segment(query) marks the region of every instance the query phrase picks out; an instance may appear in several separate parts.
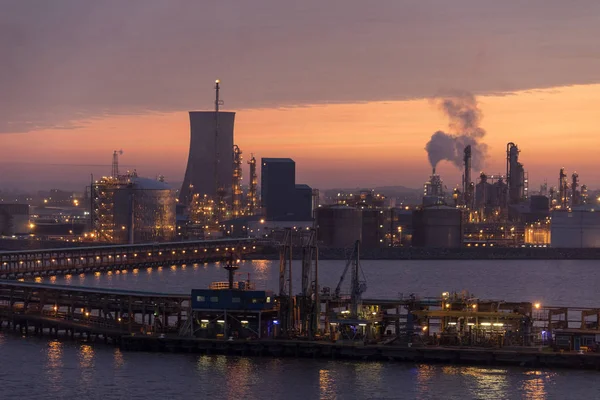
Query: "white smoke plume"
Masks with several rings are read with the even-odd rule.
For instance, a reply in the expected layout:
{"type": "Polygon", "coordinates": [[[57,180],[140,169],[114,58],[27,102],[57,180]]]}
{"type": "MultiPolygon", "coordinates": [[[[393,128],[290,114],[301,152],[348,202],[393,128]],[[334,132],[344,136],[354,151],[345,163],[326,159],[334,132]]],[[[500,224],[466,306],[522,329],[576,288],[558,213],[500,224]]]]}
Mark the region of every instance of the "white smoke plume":
{"type": "Polygon", "coordinates": [[[435,98],[432,102],[449,118],[448,132],[440,131],[435,132],[425,147],[431,164],[434,169],[440,161],[447,160],[453,163],[458,167],[463,167],[463,150],[467,145],[471,145],[472,151],[472,167],[477,170],[483,166],[487,152],[487,144],[479,142],[485,135],[485,130],[479,126],[482,115],[475,97],[469,92],[453,92],[449,95],[435,98]]]}

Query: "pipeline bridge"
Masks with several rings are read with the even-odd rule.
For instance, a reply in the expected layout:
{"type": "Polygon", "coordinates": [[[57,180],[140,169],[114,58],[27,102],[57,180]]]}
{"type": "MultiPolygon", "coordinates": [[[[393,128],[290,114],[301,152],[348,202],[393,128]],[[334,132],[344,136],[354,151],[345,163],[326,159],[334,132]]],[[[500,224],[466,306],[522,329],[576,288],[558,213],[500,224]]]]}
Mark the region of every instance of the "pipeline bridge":
{"type": "Polygon", "coordinates": [[[141,244],[79,247],[0,252],[0,279],[14,279],[35,276],[76,273],[82,273],[118,269],[127,269],[145,266],[156,266],[221,261],[234,257],[241,258],[248,254],[255,252],[259,244],[256,239],[245,238],[241,239],[225,239],[194,241],[170,242],[161,242],[141,244]]]}
{"type": "Polygon", "coordinates": [[[0,280],[0,328],[5,325],[26,335],[32,328],[35,334],[65,334],[71,336],[103,336],[105,340],[111,339],[116,342],[124,335],[153,333],[176,334],[184,321],[189,317],[190,296],[186,295],[84,287],[28,282],[21,282],[14,280],[0,280]]]}

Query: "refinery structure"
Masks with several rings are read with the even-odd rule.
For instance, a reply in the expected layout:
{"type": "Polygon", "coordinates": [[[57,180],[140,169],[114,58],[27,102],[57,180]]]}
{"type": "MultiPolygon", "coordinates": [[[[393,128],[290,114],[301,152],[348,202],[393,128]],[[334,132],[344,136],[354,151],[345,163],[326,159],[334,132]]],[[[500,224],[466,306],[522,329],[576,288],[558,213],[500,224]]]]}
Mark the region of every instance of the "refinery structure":
{"type": "Polygon", "coordinates": [[[175,193],[161,176],[155,180],[148,178],[139,177],[136,171],[120,174],[118,160],[119,152],[115,151],[113,155],[113,163],[111,175],[92,182],[91,186],[91,203],[90,207],[91,227],[91,238],[97,241],[109,243],[126,243],[131,244],[173,240],[175,236],[175,193]]]}
{"type": "Polygon", "coordinates": [[[271,240],[284,230],[299,231],[316,230],[315,242],[322,248],[348,249],[359,239],[363,250],[394,247],[436,248],[543,247],[571,248],[600,247],[600,218],[596,211],[598,200],[579,179],[579,175],[560,167],[555,185],[545,183],[537,190],[530,187],[527,169],[519,146],[513,142],[506,143],[504,171],[486,171],[482,162],[487,156],[487,147],[482,141],[486,131],[480,126],[481,113],[473,96],[465,94],[441,100],[438,104],[449,119],[448,132],[436,131],[426,147],[432,171],[422,190],[409,195],[394,192],[393,187],[376,190],[371,188],[321,191],[296,181],[296,163],[292,158],[256,157],[252,151],[247,158],[234,139],[235,112],[222,111],[221,82],[216,79],[214,89],[214,109],[210,111],[190,111],[190,148],[182,186],[175,191],[162,177],[143,178],[134,170],[123,173],[119,168],[120,151],[114,151],[111,175],[92,181],[84,194],[51,191],[38,205],[18,204],[0,204],[0,234],[75,242],[136,243],[241,237],[271,240]],[[436,168],[443,159],[460,169],[458,186],[448,188],[436,168]]]}
{"type": "Polygon", "coordinates": [[[249,183],[245,194],[243,190],[243,154],[238,145],[234,144],[234,128],[235,112],[222,112],[219,107],[224,104],[220,97],[220,80],[215,80],[215,90],[214,111],[190,111],[190,144],[188,161],[184,180],[178,197],[178,236],[184,238],[220,237],[226,229],[224,222],[245,216],[252,216],[259,213],[257,162],[252,153],[248,162],[249,168],[249,183]]]}

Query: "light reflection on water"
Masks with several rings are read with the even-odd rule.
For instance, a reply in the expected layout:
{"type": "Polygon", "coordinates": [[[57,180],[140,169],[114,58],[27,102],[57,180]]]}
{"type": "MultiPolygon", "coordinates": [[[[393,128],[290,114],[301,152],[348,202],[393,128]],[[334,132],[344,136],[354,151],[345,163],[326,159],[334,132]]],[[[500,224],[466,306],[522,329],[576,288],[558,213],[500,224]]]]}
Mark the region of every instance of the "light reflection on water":
{"type": "Polygon", "coordinates": [[[507,378],[508,372],[506,369],[483,368],[475,367],[466,367],[457,372],[470,377],[469,381],[473,384],[469,385],[469,390],[473,398],[485,398],[496,399],[503,398],[508,388],[507,378]]]}
{"type": "MultiPolygon", "coordinates": [[[[218,356],[174,355],[143,353],[123,353],[110,346],[51,341],[0,333],[0,360],[28,360],[11,368],[0,367],[0,380],[7,383],[4,388],[15,397],[94,398],[109,400],[120,398],[154,398],[159,392],[162,398],[261,399],[276,398],[309,400],[313,398],[332,399],[453,399],[486,398],[495,399],[600,398],[600,389],[589,383],[597,379],[597,372],[528,370],[519,368],[493,368],[393,363],[351,362],[302,359],[246,358],[218,356]]],[[[369,288],[366,297],[392,297],[401,292],[434,295],[447,291],[467,289],[481,297],[513,301],[541,300],[546,304],[588,306],[599,306],[595,286],[600,277],[600,271],[593,261],[447,261],[362,261],[369,288]]],[[[128,274],[107,272],[74,276],[43,277],[42,282],[139,290],[188,293],[191,288],[205,288],[210,282],[226,280],[221,264],[194,264],[186,267],[143,268],[128,274]]],[[[245,279],[248,273],[258,289],[278,290],[278,262],[260,261],[242,261],[239,279],[245,279]]],[[[344,267],[344,261],[321,261],[319,265],[321,286],[335,287],[344,267]]],[[[300,287],[299,263],[294,263],[294,287],[300,287]]]]}
{"type": "Polygon", "coordinates": [[[546,386],[545,388],[547,382],[552,380],[553,374],[549,373],[543,373],[540,371],[528,371],[524,373],[525,379],[523,380],[521,388],[524,395],[527,399],[536,400],[541,400],[546,399],[547,395],[546,386]]]}
{"type": "Polygon", "coordinates": [[[63,345],[60,341],[55,340],[47,342],[47,359],[45,371],[50,392],[54,393],[59,392],[63,389],[62,384],[62,373],[64,365],[62,361],[63,353],[63,345]]]}
{"type": "Polygon", "coordinates": [[[79,368],[81,375],[81,381],[85,387],[86,386],[89,385],[93,378],[94,360],[94,350],[91,345],[87,344],[81,344],[79,348],[79,352],[78,356],[79,360],[79,368]]]}
{"type": "Polygon", "coordinates": [[[336,394],[335,379],[331,375],[330,371],[322,368],[319,372],[319,395],[320,399],[334,399],[336,394]]]}
{"type": "Polygon", "coordinates": [[[0,379],[4,384],[1,398],[79,398],[108,400],[126,398],[155,398],[194,399],[202,398],[219,399],[283,399],[287,400],[336,399],[535,399],[599,398],[600,388],[591,383],[597,381],[597,371],[548,371],[517,368],[498,368],[426,365],[402,363],[338,361],[288,358],[207,356],[203,355],[124,352],[103,344],[90,344],[31,337],[24,338],[5,333],[0,335],[0,359],[4,360],[0,373],[0,379]],[[25,361],[7,364],[8,359],[25,361]]]}

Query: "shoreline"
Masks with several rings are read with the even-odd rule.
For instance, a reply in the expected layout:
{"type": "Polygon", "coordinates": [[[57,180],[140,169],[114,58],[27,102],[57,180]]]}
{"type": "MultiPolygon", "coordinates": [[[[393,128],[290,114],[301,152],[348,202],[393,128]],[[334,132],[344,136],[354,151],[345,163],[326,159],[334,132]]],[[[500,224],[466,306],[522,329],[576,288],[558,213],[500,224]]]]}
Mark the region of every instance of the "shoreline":
{"type": "MultiPolygon", "coordinates": [[[[396,247],[394,248],[361,248],[361,260],[600,260],[600,248],[585,248],[581,249],[569,248],[533,248],[529,247],[513,248],[506,247],[486,248],[430,248],[396,247]]],[[[319,260],[347,260],[349,255],[348,249],[342,248],[319,248],[319,260]]],[[[279,253],[277,248],[271,247],[265,247],[252,254],[247,255],[246,259],[255,260],[279,260],[279,253]]],[[[302,251],[300,247],[292,249],[292,259],[301,260],[302,251]]]]}
{"type": "Polygon", "coordinates": [[[158,353],[196,353],[210,355],[219,355],[250,357],[304,358],[340,360],[402,362],[431,364],[503,366],[513,366],[531,368],[557,368],[583,370],[600,370],[600,354],[596,353],[548,352],[535,348],[510,349],[494,348],[434,347],[411,347],[388,345],[343,344],[331,342],[321,342],[298,340],[281,340],[273,339],[248,341],[240,340],[228,341],[221,339],[180,338],[147,336],[123,336],[120,342],[120,349],[124,351],[140,351],[158,353]]]}
{"type": "Polygon", "coordinates": [[[434,347],[416,346],[351,343],[289,339],[236,340],[208,339],[150,335],[123,335],[108,338],[98,334],[71,336],[56,333],[25,335],[21,332],[3,328],[0,332],[16,337],[27,337],[56,340],[67,342],[71,341],[116,347],[125,352],[169,353],[179,354],[221,355],[239,357],[303,358],[337,361],[348,361],[402,363],[502,367],[517,367],[534,369],[545,368],[556,368],[568,370],[600,370],[600,353],[553,352],[545,351],[538,347],[506,348],[448,347],[438,346],[434,347]]]}

